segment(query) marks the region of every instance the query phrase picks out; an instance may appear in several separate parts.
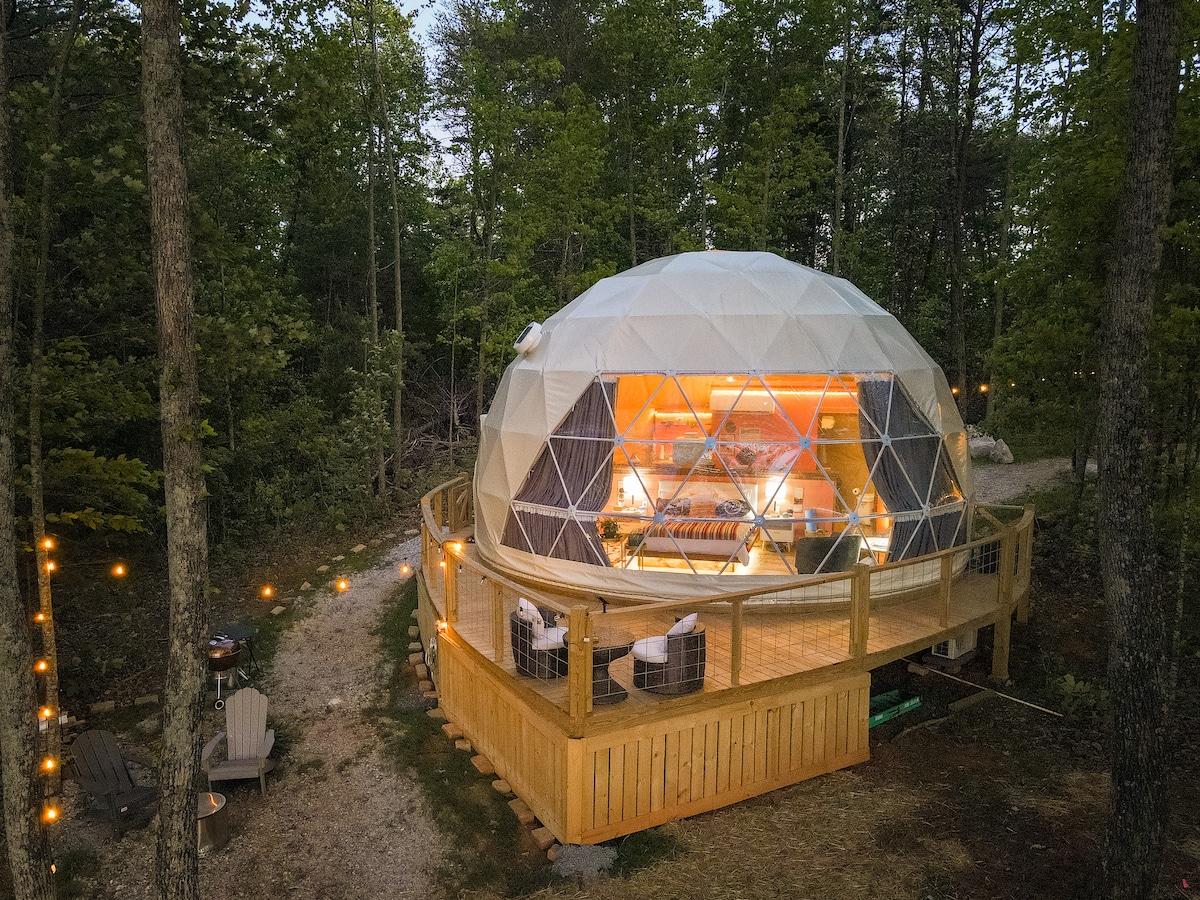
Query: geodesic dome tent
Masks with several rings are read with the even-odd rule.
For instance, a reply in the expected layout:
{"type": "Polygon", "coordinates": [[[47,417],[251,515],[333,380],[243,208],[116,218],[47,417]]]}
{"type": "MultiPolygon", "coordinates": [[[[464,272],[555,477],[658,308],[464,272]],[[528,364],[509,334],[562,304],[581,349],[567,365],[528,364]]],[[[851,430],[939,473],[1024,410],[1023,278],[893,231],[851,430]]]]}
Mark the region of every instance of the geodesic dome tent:
{"type": "Polygon", "coordinates": [[[483,423],[475,476],[476,542],[483,559],[520,579],[606,596],[681,598],[795,582],[799,576],[843,570],[856,562],[907,560],[965,542],[972,486],[966,436],[945,376],[897,320],[849,283],[766,252],[699,252],[658,259],[599,282],[542,324],[525,330],[483,423]]]}

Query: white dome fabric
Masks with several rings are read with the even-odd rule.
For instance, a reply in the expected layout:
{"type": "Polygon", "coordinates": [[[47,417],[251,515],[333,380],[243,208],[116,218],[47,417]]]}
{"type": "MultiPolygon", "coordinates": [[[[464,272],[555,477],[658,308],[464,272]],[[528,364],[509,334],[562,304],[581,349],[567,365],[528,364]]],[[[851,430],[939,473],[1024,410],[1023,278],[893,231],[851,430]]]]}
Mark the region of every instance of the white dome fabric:
{"type": "MultiPolygon", "coordinates": [[[[784,373],[891,375],[902,385],[915,407],[944,439],[964,498],[974,496],[966,435],[946,379],[932,359],[889,313],[848,282],[766,252],[692,252],[656,260],[601,281],[543,323],[541,339],[534,349],[512,361],[502,378],[489,413],[484,417],[475,475],[476,541],[482,557],[500,569],[553,584],[630,597],[651,590],[663,596],[691,596],[735,587],[721,576],[608,569],[538,556],[500,544],[510,505],[547,440],[591,383],[602,374],[661,372],[671,375],[741,372],[753,375],[784,373]]],[[[737,579],[737,589],[755,586],[754,575],[737,579]]]]}

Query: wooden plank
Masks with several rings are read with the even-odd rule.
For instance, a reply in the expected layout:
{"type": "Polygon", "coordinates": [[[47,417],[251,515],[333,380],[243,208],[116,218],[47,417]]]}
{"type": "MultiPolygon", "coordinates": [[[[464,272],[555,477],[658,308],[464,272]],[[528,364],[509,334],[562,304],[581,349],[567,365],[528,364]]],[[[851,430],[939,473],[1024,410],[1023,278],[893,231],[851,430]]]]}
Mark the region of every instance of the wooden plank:
{"type": "Polygon", "coordinates": [[[729,790],[730,768],[730,763],[732,755],[731,720],[727,718],[722,718],[716,721],[717,733],[717,758],[716,775],[717,783],[716,790],[718,794],[724,793],[729,790]]]}
{"type": "Polygon", "coordinates": [[[673,809],[678,803],[678,784],[680,760],[680,732],[676,729],[668,729],[665,736],[664,773],[663,810],[673,809]]]}
{"type": "Polygon", "coordinates": [[[691,801],[691,791],[692,775],[691,770],[693,759],[692,749],[693,733],[694,728],[690,726],[679,730],[679,758],[676,791],[677,804],[685,804],[691,801]]]}
{"type": "Polygon", "coordinates": [[[665,769],[665,748],[667,739],[666,735],[651,740],[650,770],[650,791],[649,808],[653,811],[662,809],[664,805],[664,791],[666,778],[665,769]]]}
{"type": "Polygon", "coordinates": [[[776,776],[791,770],[791,730],[794,708],[794,704],[788,703],[779,710],[779,729],[777,749],[777,761],[775,769],[771,774],[776,776]]]}
{"type": "Polygon", "coordinates": [[[813,755],[810,763],[815,766],[819,766],[827,757],[826,750],[827,716],[828,699],[824,696],[816,697],[813,707],[813,755]]]}
{"type": "Polygon", "coordinates": [[[606,747],[596,751],[594,768],[595,796],[592,816],[594,828],[608,825],[610,821],[610,801],[609,797],[610,783],[611,749],[606,747]]]}
{"type": "MultiPolygon", "coordinates": [[[[622,743],[616,743],[610,751],[609,782],[609,807],[607,813],[609,822],[621,821],[624,817],[626,794],[626,746],[622,743]]],[[[631,807],[630,812],[634,813],[631,807]]]]}
{"type": "Polygon", "coordinates": [[[704,797],[705,765],[705,759],[706,745],[703,725],[693,726],[692,733],[691,795],[692,801],[697,801],[704,797]]]}
{"type": "Polygon", "coordinates": [[[744,715],[734,714],[730,720],[730,755],[729,778],[726,790],[734,793],[741,788],[743,783],[744,726],[744,715]]]}
{"type": "Polygon", "coordinates": [[[719,722],[709,722],[704,725],[705,737],[705,768],[703,788],[703,796],[713,796],[717,791],[717,778],[720,755],[718,750],[719,730],[719,722]]]}
{"type": "Polygon", "coordinates": [[[764,781],[768,776],[767,770],[769,751],[769,736],[768,732],[769,718],[768,714],[770,706],[762,706],[754,713],[755,749],[753,771],[751,777],[754,782],[764,781]]]}

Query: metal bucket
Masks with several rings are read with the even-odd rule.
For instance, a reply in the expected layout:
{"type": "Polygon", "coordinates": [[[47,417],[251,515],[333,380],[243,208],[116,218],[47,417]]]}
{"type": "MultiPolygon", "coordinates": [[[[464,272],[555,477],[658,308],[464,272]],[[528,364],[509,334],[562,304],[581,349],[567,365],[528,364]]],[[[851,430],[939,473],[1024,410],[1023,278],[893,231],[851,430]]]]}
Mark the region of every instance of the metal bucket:
{"type": "Polygon", "coordinates": [[[224,794],[208,792],[200,792],[198,796],[197,824],[198,828],[198,852],[202,854],[219,849],[227,843],[229,838],[228,813],[224,794]]]}

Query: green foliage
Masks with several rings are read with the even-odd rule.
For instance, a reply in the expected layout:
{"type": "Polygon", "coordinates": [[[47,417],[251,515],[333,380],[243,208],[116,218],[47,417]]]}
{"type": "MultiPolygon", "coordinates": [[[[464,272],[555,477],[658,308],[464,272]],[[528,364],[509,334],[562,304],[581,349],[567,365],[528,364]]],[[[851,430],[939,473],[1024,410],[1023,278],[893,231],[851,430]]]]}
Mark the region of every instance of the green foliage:
{"type": "Polygon", "coordinates": [[[1062,676],[1055,686],[1060,705],[1059,709],[1066,716],[1077,716],[1103,713],[1108,707],[1108,691],[1082,679],[1077,679],[1069,673],[1062,676]]]}

